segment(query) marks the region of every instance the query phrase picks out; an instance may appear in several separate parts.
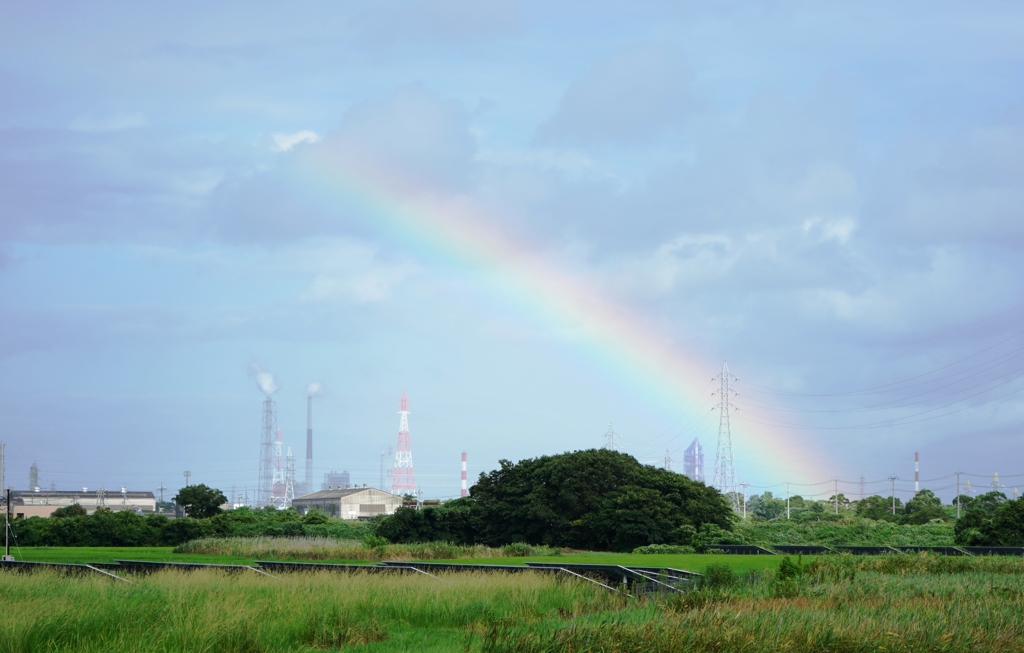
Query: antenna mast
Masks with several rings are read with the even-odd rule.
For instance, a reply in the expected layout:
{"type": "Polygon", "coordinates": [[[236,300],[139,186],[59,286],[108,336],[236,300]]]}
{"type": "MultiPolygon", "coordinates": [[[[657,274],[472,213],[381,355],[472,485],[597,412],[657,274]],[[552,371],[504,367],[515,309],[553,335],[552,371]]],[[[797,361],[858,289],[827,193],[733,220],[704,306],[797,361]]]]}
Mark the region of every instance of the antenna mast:
{"type": "Polygon", "coordinates": [[[719,394],[720,398],[718,408],[720,417],[715,469],[713,485],[729,498],[734,510],[740,512],[740,507],[737,497],[734,462],[731,441],[730,412],[732,408],[730,382],[736,379],[729,373],[727,362],[723,362],[722,372],[716,377],[720,382],[719,394]]]}
{"type": "Polygon", "coordinates": [[[290,447],[287,450],[287,459],[285,479],[285,486],[284,507],[287,508],[291,506],[295,496],[295,460],[290,447]]]}
{"type": "Polygon", "coordinates": [[[282,445],[279,428],[276,433],[276,438],[274,444],[274,467],[272,481],[271,503],[279,509],[283,509],[288,507],[286,495],[286,487],[285,470],[282,464],[282,445]]]}
{"type": "Polygon", "coordinates": [[[415,493],[416,489],[412,457],[411,444],[409,434],[407,399],[404,391],[400,401],[400,422],[397,447],[395,454],[395,463],[392,478],[392,492],[397,494],[408,493],[415,493]]]}

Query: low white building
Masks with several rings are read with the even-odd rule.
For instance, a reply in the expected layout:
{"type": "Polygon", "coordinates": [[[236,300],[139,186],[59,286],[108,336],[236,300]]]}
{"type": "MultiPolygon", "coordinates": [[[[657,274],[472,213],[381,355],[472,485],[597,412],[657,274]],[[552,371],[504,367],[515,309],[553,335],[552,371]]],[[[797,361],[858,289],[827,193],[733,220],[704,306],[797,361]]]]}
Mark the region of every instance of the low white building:
{"type": "Polygon", "coordinates": [[[104,507],[113,511],[130,510],[134,512],[151,513],[156,511],[156,498],[153,492],[142,492],[130,491],[126,490],[70,491],[40,490],[36,491],[11,491],[11,511],[13,515],[47,517],[58,508],[78,504],[91,514],[99,507],[104,507]]]}
{"type": "Polygon", "coordinates": [[[402,497],[379,489],[364,487],[349,487],[323,490],[295,498],[292,502],[292,507],[302,515],[312,508],[318,508],[328,516],[350,520],[371,518],[381,515],[394,513],[397,508],[402,506],[402,497]]]}

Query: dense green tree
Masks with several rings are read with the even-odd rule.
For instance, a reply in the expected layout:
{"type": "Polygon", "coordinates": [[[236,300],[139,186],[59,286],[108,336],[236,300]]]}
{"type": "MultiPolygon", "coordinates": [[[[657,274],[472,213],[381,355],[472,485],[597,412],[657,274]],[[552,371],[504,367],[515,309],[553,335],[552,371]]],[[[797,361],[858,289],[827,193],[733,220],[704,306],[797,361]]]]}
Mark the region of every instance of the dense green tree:
{"type": "Polygon", "coordinates": [[[710,523],[729,530],[734,516],[729,504],[718,491],[669,471],[639,464],[632,456],[604,449],[582,451],[519,461],[500,461],[499,469],[481,475],[468,498],[420,511],[401,510],[382,521],[376,533],[394,542],[406,542],[442,539],[459,543],[480,543],[499,546],[518,542],[601,550],[631,550],[638,546],[656,543],[687,543],[700,525],[710,523]]]}
{"type": "Polygon", "coordinates": [[[903,510],[903,517],[901,523],[918,525],[927,523],[933,519],[946,519],[947,515],[942,508],[942,502],[932,491],[925,489],[919,491],[906,505],[903,510]]]}
{"type": "Polygon", "coordinates": [[[474,544],[474,534],[470,524],[470,504],[468,498],[447,502],[436,507],[428,507],[420,510],[410,507],[401,507],[392,515],[382,520],[376,529],[375,535],[395,543],[407,543],[431,541],[445,541],[457,544],[474,544]]]}
{"type": "Polygon", "coordinates": [[[984,536],[988,544],[995,546],[1024,546],[1024,498],[1002,502],[995,510],[990,521],[982,530],[984,536]]]}
{"type": "Polygon", "coordinates": [[[84,516],[88,514],[86,509],[79,504],[75,503],[67,506],[58,508],[51,513],[50,517],[60,518],[65,517],[84,516]]]}
{"type": "Polygon", "coordinates": [[[973,497],[968,495],[962,494],[954,497],[950,504],[950,505],[955,507],[959,503],[961,510],[961,512],[969,506],[973,501],[973,497]]]}
{"type": "Polygon", "coordinates": [[[832,506],[834,512],[837,505],[839,511],[849,510],[852,506],[851,501],[846,497],[844,493],[840,493],[837,495],[833,495],[828,498],[825,503],[829,506],[832,506]]]}
{"type": "Polygon", "coordinates": [[[774,497],[772,492],[767,491],[760,495],[752,495],[748,504],[748,513],[754,516],[768,521],[782,517],[784,519],[786,512],[786,503],[784,499],[779,499],[774,497]]]}
{"type": "Polygon", "coordinates": [[[182,507],[187,516],[199,519],[212,517],[221,512],[220,506],[228,502],[221,490],[208,487],[203,483],[182,488],[174,498],[175,503],[182,507]]]}
{"type": "MultiPolygon", "coordinates": [[[[856,516],[877,520],[892,521],[897,521],[897,517],[892,513],[893,499],[890,497],[885,497],[874,495],[862,499],[857,502],[856,509],[856,516]]],[[[902,503],[899,498],[895,498],[895,503],[897,515],[902,511],[902,503]]]]}
{"type": "Polygon", "coordinates": [[[1014,529],[1008,520],[1016,514],[1017,507],[1011,507],[997,519],[997,513],[1001,513],[1005,504],[1014,502],[1008,502],[1006,496],[1000,492],[991,492],[975,497],[962,512],[962,516],[954,526],[955,539],[958,544],[969,546],[997,546],[1014,539],[1014,529]]]}

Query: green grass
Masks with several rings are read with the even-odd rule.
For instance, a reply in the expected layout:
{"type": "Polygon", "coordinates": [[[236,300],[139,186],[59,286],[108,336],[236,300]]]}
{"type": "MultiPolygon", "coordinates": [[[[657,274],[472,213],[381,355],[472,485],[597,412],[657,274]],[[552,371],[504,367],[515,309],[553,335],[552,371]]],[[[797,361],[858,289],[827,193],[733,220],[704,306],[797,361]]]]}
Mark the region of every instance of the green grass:
{"type": "Polygon", "coordinates": [[[98,577],[62,577],[49,572],[0,574],[0,593],[8,604],[0,614],[0,653],[63,652],[202,652],[325,651],[364,645],[368,651],[449,651],[462,649],[465,643],[497,624],[536,622],[547,618],[564,619],[616,608],[623,599],[582,581],[539,575],[454,574],[442,577],[315,574],[288,574],[276,579],[253,575],[234,575],[205,570],[186,574],[172,570],[134,578],[132,586],[98,577]]]}
{"type": "MultiPolygon", "coordinates": [[[[0,653],[123,651],[129,653],[160,653],[174,651],[240,653],[338,651],[482,651],[490,653],[543,653],[559,651],[640,651],[729,653],[843,653],[940,651],[948,653],[1024,650],[1024,560],[1013,558],[951,558],[929,555],[869,557],[822,556],[800,567],[790,564],[738,574],[719,571],[709,575],[716,583],[682,595],[636,600],[584,582],[538,574],[442,574],[438,577],[319,573],[278,574],[278,578],[204,570],[187,574],[174,571],[131,577],[132,585],[94,575],[65,577],[45,570],[34,574],[0,573],[0,594],[6,601],[0,616],[0,653]]],[[[691,556],[704,563],[734,563],[739,556],[691,556]]],[[[749,556],[760,563],[783,560],[772,556],[749,556]]],[[[571,556],[593,562],[602,555],[571,556]]]]}
{"type": "Polygon", "coordinates": [[[510,558],[466,559],[451,561],[469,564],[486,564],[521,565],[528,561],[570,564],[609,564],[627,566],[668,567],[691,571],[699,571],[711,563],[726,563],[739,573],[751,570],[774,569],[780,564],[783,556],[761,555],[686,554],[664,554],[642,555],[626,553],[584,552],[554,556],[531,556],[510,558]]]}
{"type": "MultiPolygon", "coordinates": [[[[639,555],[624,553],[585,552],[555,556],[539,556],[447,559],[443,561],[474,564],[524,565],[527,561],[587,564],[612,564],[628,566],[661,566],[693,571],[698,571],[711,562],[725,562],[739,572],[777,567],[783,556],[755,555],[735,555],[669,554],[639,555]]],[[[17,559],[25,561],[71,563],[112,562],[116,559],[223,564],[250,564],[257,559],[285,560],[294,559],[288,556],[240,556],[173,553],[173,547],[23,547],[12,551],[17,559]]],[[[328,558],[317,562],[353,564],[368,564],[367,560],[351,558],[328,558]]]]}
{"type": "Polygon", "coordinates": [[[221,556],[186,554],[173,554],[173,547],[22,547],[11,551],[17,560],[36,562],[71,563],[77,564],[94,562],[111,563],[118,559],[152,561],[168,561],[225,564],[249,564],[253,560],[234,556],[221,556]]]}

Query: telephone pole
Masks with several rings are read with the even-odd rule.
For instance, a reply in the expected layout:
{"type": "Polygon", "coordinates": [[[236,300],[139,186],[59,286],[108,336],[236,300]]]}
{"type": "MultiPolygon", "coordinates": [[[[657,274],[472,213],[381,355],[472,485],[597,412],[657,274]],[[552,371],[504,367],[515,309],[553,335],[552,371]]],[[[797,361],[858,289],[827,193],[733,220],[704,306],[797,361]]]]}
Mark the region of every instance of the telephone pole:
{"type": "Polygon", "coordinates": [[[787,520],[790,520],[790,482],[785,482],[786,488],[786,510],[787,520]]]}
{"type": "Polygon", "coordinates": [[[183,473],[185,480],[185,487],[189,487],[189,480],[192,473],[187,470],[183,472],[183,473]]]}
{"type": "Polygon", "coordinates": [[[956,499],[957,515],[957,519],[959,519],[961,515],[961,507],[960,476],[964,472],[958,471],[955,472],[957,479],[957,492],[956,499]]]}
{"type": "Polygon", "coordinates": [[[745,522],[746,516],[746,489],[750,484],[747,482],[743,482],[739,484],[743,491],[742,498],[742,518],[745,522]]]}
{"type": "Polygon", "coordinates": [[[835,508],[834,512],[838,515],[838,479],[833,479],[834,483],[834,502],[835,508]]]}
{"type": "Polygon", "coordinates": [[[895,509],[895,480],[898,480],[898,476],[893,475],[887,478],[891,483],[892,512],[893,516],[896,514],[895,509]]]}

